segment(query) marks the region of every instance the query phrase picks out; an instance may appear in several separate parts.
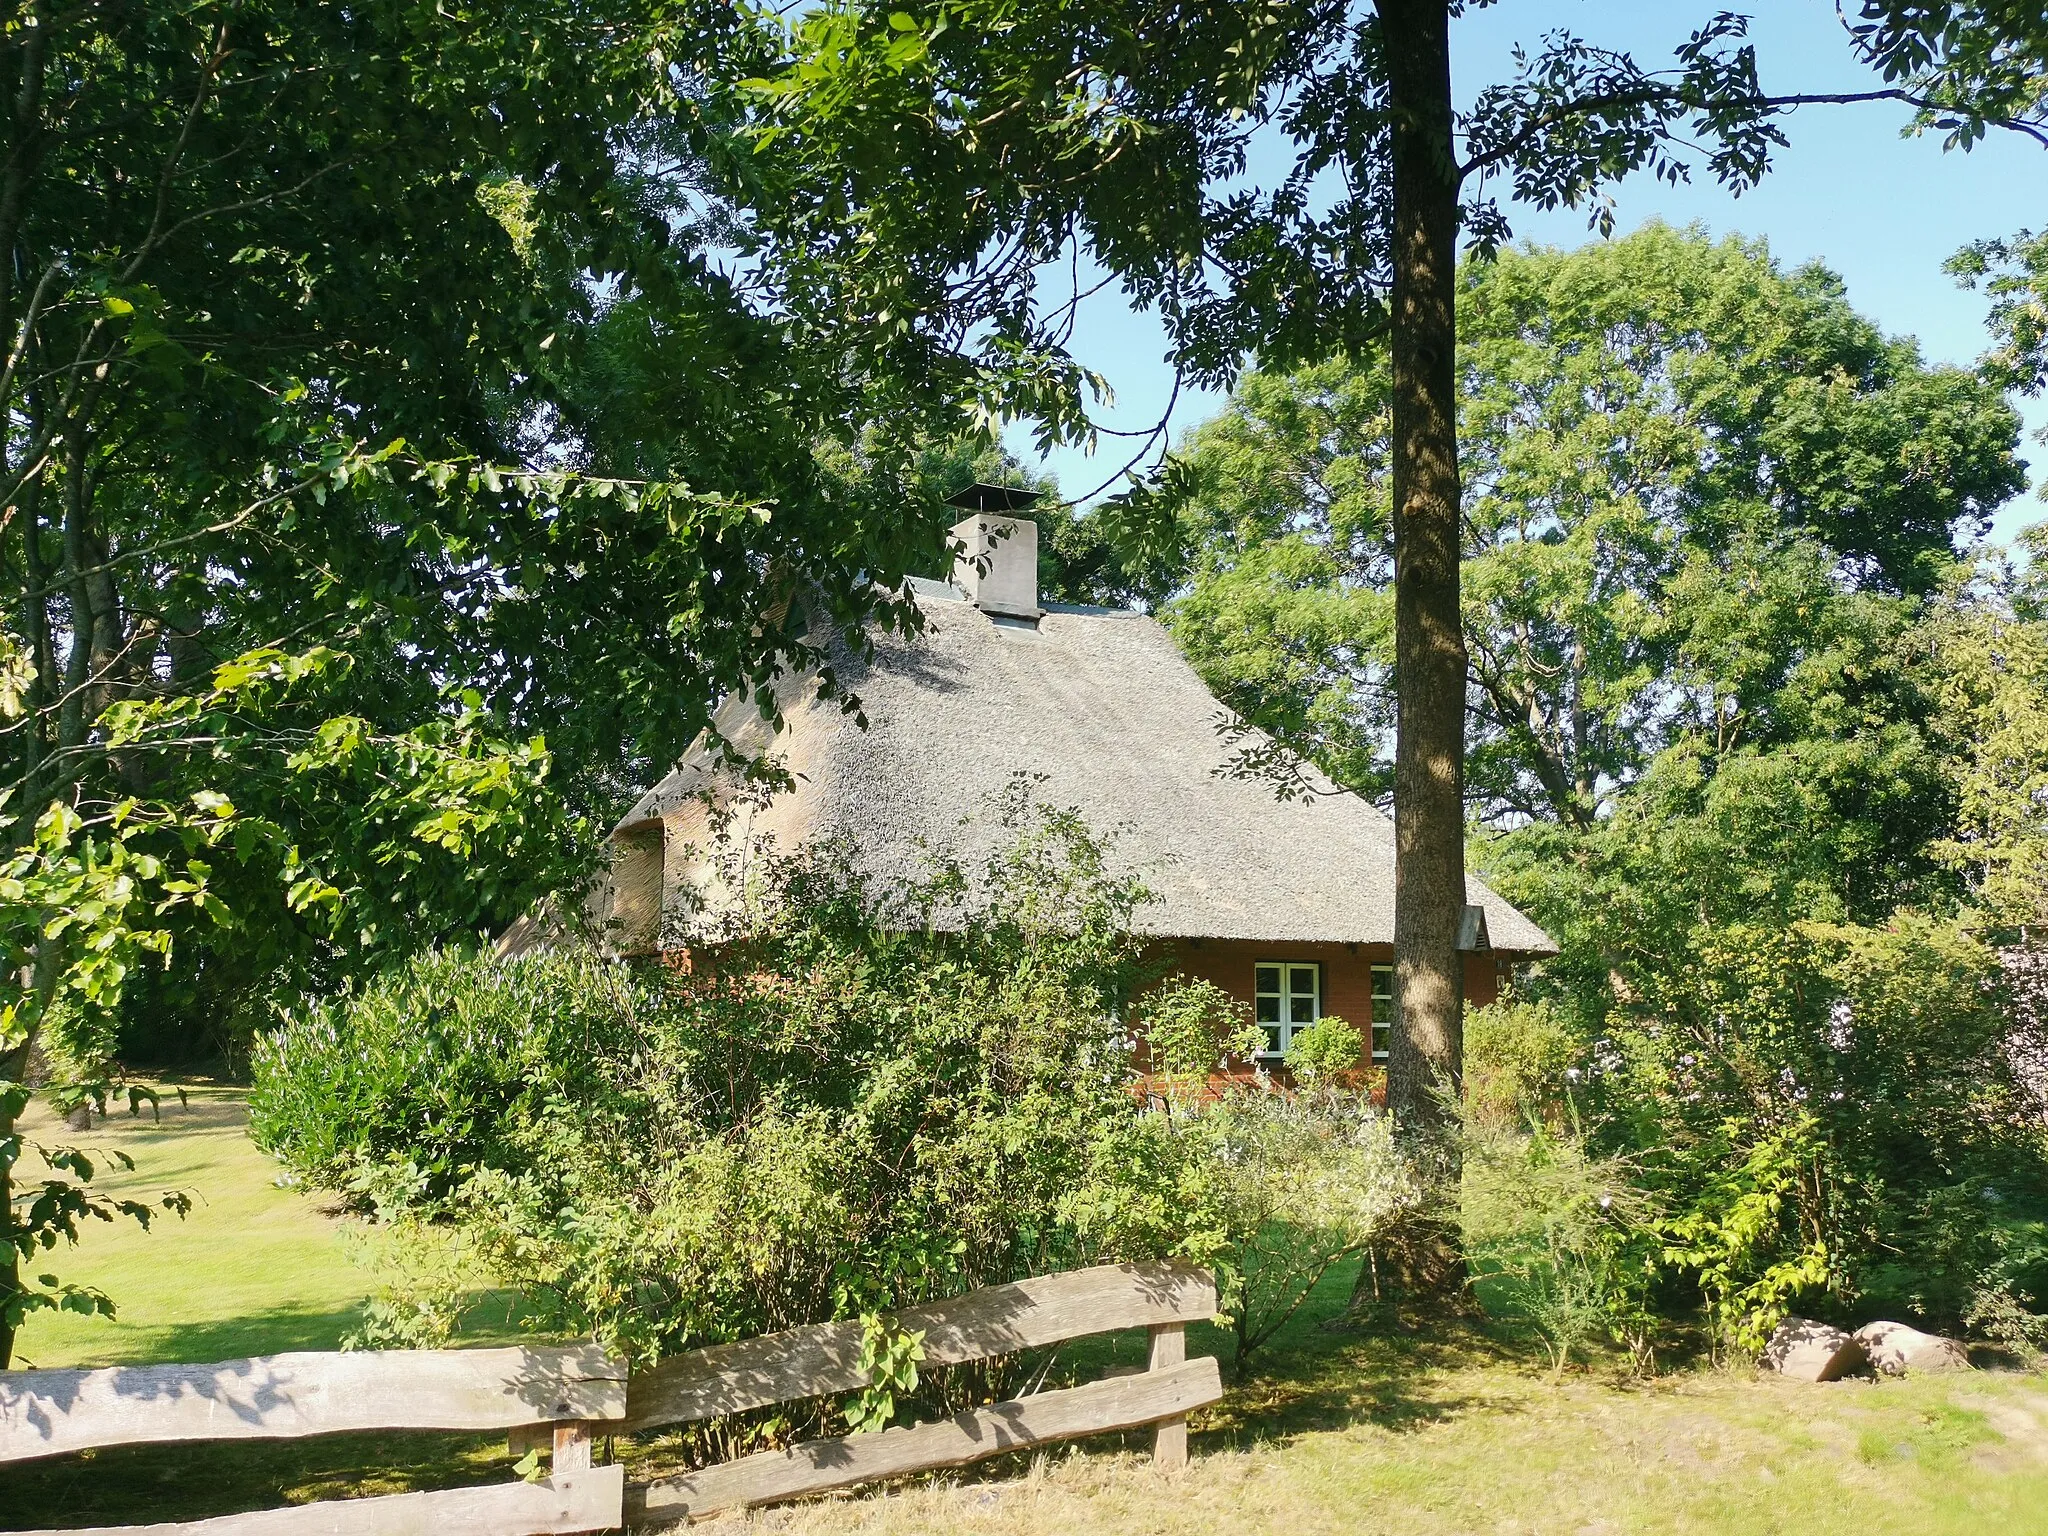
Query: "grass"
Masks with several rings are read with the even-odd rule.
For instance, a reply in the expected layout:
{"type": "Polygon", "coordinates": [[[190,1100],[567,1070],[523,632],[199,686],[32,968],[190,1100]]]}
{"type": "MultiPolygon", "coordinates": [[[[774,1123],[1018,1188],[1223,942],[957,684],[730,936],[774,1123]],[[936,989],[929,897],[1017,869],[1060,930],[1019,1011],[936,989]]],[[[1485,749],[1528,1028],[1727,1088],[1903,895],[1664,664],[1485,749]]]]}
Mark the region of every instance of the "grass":
{"type": "MultiPolygon", "coordinates": [[[[2048,1533],[2048,1378],[1997,1372],[1815,1388],[1734,1371],[1685,1371],[1637,1385],[1607,1372],[1571,1372],[1554,1384],[1539,1351],[1501,1332],[1470,1326],[1365,1335],[1328,1332],[1349,1281],[1336,1275],[1274,1343],[1253,1379],[1195,1422],[1193,1464],[1175,1475],[1153,1471],[1137,1434],[1011,1458],[919,1486],[755,1513],[711,1528],[726,1536],[785,1531],[790,1536],[987,1536],[1209,1533],[1544,1533],[1905,1533],[2048,1533]]],[[[202,1202],[190,1220],[146,1234],[106,1228],[60,1260],[64,1274],[104,1286],[122,1306],[119,1321],[35,1319],[23,1348],[40,1366],[223,1358],[281,1348],[333,1348],[375,1281],[346,1225],[274,1181],[275,1168],[246,1142],[234,1093],[203,1088],[185,1115],[171,1101],[161,1126],[120,1116],[90,1138],[132,1151],[135,1188],[184,1187],[202,1202]]],[[[504,1479],[512,1465],[502,1437],[387,1434],[280,1443],[120,1450],[15,1467],[5,1475],[0,1528],[186,1519],[289,1503],[504,1479]]],[[[1143,1338],[1121,1336],[1077,1346],[1069,1364],[1083,1373],[1143,1359],[1143,1338]]],[[[1225,1352],[1220,1330],[1196,1328],[1191,1353],[1225,1352]]],[[[660,1446],[620,1446],[630,1466],[659,1456],[660,1446]]]]}
{"type": "MultiPolygon", "coordinates": [[[[89,1132],[70,1131],[38,1101],[23,1127],[36,1140],[126,1151],[135,1161],[132,1173],[104,1167],[95,1187],[143,1198],[171,1188],[187,1192],[195,1206],[186,1219],[161,1214],[147,1231],[125,1220],[106,1226],[91,1222],[76,1249],[61,1247],[31,1263],[31,1270],[98,1285],[116,1300],[116,1319],[39,1312],[28,1319],[17,1343],[15,1368],[216,1360],[297,1349],[334,1349],[360,1319],[362,1301],[377,1283],[350,1223],[336,1220],[305,1195],[277,1185],[278,1167],[247,1139],[244,1095],[233,1089],[190,1083],[187,1107],[166,1089],[159,1122],[144,1108],[138,1119],[121,1110],[89,1132]]],[[[41,1172],[32,1153],[23,1162],[31,1177],[41,1172]]]]}
{"type": "MultiPolygon", "coordinates": [[[[15,1369],[220,1360],[292,1350],[333,1350],[360,1321],[365,1299],[380,1283],[380,1251],[358,1224],[338,1217],[304,1194],[278,1184],[279,1167],[249,1142],[243,1092],[209,1084],[187,1084],[187,1107],[166,1090],[160,1120],[120,1112],[88,1133],[68,1130],[38,1103],[24,1124],[34,1139],[128,1152],[136,1168],[104,1171],[98,1187],[143,1196],[171,1188],[186,1191],[195,1203],[188,1218],[161,1217],[147,1232],[130,1222],[90,1227],[76,1249],[60,1248],[37,1261],[33,1270],[99,1286],[118,1304],[115,1319],[41,1313],[29,1319],[18,1341],[15,1369]]],[[[398,1433],[231,1445],[122,1448],[11,1467],[0,1484],[0,1530],[195,1518],[329,1498],[365,1496],[504,1479],[511,1461],[503,1436],[398,1433]]],[[[508,1319],[493,1316],[480,1331],[486,1339],[506,1333],[508,1319]]]]}
{"type": "Polygon", "coordinates": [[[1635,1386],[1606,1375],[1568,1375],[1554,1386],[1534,1353],[1481,1332],[1454,1331],[1433,1337],[1317,1338],[1304,1329],[1268,1362],[1270,1370],[1195,1422],[1192,1465],[1176,1475],[1154,1472],[1139,1450],[1065,1449],[997,1481],[966,1480],[749,1515],[706,1530],[724,1536],[755,1531],[801,1536],[1004,1536],[1056,1531],[1063,1536],[1162,1536],[1200,1532],[1448,1536],[1452,1533],[1854,1533],[2048,1533],[2048,1380],[2003,1373],[1807,1386],[1730,1371],[1683,1373],[1635,1386]]]}

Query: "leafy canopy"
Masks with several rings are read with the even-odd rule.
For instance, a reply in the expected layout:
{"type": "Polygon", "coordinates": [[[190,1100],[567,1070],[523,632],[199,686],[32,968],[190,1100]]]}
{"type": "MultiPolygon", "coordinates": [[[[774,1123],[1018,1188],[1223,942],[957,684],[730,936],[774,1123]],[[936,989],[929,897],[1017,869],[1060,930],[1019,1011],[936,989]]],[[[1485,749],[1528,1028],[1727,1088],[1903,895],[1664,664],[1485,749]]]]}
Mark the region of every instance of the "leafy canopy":
{"type": "MultiPolygon", "coordinates": [[[[1943,581],[1956,553],[2024,483],[2012,410],[1970,372],[1925,366],[1911,342],[1886,337],[1848,305],[1837,278],[1817,266],[1786,272],[1762,246],[1658,226],[1575,252],[1518,248],[1466,267],[1459,306],[1470,793],[1483,815],[1589,823],[1668,746],[1694,740],[1711,754],[1829,732],[1894,761],[1906,784],[1926,782],[1907,738],[1883,745],[1910,693],[1873,672],[1912,610],[1906,599],[1943,581]]],[[[1388,384],[1384,359],[1247,376],[1223,415],[1194,432],[1172,462],[1188,585],[1165,611],[1178,639],[1211,684],[1249,719],[1367,792],[1385,789],[1393,710],[1388,384]]]]}

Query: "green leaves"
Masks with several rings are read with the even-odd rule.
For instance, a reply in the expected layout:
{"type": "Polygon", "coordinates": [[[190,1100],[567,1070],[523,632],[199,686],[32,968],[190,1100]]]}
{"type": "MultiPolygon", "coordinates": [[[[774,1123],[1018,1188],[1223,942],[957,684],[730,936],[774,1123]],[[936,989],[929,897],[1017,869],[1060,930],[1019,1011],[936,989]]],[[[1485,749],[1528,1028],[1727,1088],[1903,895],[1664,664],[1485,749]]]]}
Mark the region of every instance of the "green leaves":
{"type": "MultiPolygon", "coordinates": [[[[1162,1251],[1185,1216],[1153,1178],[1134,1130],[1146,1114],[1107,1018],[1132,976],[1131,887],[1100,868],[1100,852],[1067,817],[1031,817],[987,866],[876,889],[840,849],[783,854],[727,843],[717,858],[742,859],[759,904],[705,943],[743,946],[749,969],[624,964],[569,942],[512,961],[451,951],[416,959],[345,997],[299,1009],[257,1046],[254,1126],[263,1142],[310,1181],[424,1220],[449,1219],[549,1316],[613,1339],[637,1360],[808,1321],[888,1314],[913,1303],[1103,1255],[1162,1251]],[[1159,1198],[1162,1222],[1137,1231],[1106,1214],[1159,1198]]],[[[876,1322],[863,1357],[871,1388],[844,1410],[858,1423],[879,1428],[906,1398],[950,1390],[921,1372],[918,1337],[876,1322]]]]}
{"type": "Polygon", "coordinates": [[[925,1358],[923,1330],[906,1330],[878,1313],[861,1313],[862,1336],[857,1362],[868,1381],[844,1411],[853,1433],[875,1432],[889,1427],[896,1411],[897,1395],[914,1393],[919,1384],[918,1363],[925,1358]]]}
{"type": "Polygon", "coordinates": [[[1988,322],[1994,345],[1980,364],[1989,377],[2004,388],[2036,394],[2048,388],[2048,234],[2022,230],[2009,239],[1974,242],[1951,259],[1946,268],[1965,288],[1983,288],[1991,300],[1988,322]]]}
{"type": "Polygon", "coordinates": [[[2048,93],[2044,93],[2044,63],[2048,63],[2048,19],[2027,0],[1971,0],[1933,5],[1907,0],[1862,0],[1849,27],[1860,53],[1889,80],[1912,89],[1920,107],[1917,127],[1941,130],[1946,148],[1970,148],[1993,126],[2013,128],[2039,140],[2048,121],[2048,93]]]}
{"type": "MultiPolygon", "coordinates": [[[[1880,593],[1929,591],[1993,510],[2019,489],[2014,416],[1990,388],[1958,370],[1932,369],[1849,310],[1831,276],[1780,270],[1760,248],[1655,226],[1582,252],[1510,251],[1466,271],[1461,294],[1461,425],[1467,552],[1462,573],[1472,693],[1468,778],[1486,816],[1589,822],[1665,748],[1692,737],[1710,753],[1813,728],[1807,696],[1835,698],[1833,729],[1875,728],[1898,711],[1870,656],[1903,611],[1880,593]]],[[[1225,416],[1199,430],[1176,458],[1180,533],[1193,550],[1190,585],[1165,614],[1183,646],[1226,701],[1342,781],[1370,792],[1384,788],[1392,726],[1389,423],[1382,361],[1247,377],[1225,416]]]]}

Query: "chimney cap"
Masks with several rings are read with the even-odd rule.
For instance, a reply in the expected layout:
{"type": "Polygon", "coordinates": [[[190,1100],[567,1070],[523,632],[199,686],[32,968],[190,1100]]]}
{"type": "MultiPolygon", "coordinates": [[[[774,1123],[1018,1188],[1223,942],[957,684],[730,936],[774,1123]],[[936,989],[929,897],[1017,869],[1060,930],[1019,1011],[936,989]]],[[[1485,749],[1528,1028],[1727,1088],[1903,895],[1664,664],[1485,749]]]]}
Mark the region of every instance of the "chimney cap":
{"type": "Polygon", "coordinates": [[[1020,488],[973,482],[945,498],[945,504],[970,512],[985,513],[1006,513],[1026,510],[1044,497],[1043,492],[1020,488]]]}

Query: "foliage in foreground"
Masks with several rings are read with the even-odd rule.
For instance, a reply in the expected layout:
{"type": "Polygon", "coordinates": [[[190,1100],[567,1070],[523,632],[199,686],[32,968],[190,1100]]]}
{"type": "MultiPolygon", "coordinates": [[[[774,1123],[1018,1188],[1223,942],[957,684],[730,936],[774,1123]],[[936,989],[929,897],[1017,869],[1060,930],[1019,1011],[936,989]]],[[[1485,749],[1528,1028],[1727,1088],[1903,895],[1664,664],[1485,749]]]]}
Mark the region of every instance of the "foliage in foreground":
{"type": "Polygon", "coordinates": [[[797,582],[819,587],[836,626],[905,619],[889,589],[938,552],[944,520],[882,454],[843,474],[818,451],[904,405],[871,373],[853,381],[705,258],[738,236],[710,163],[722,134],[704,104],[706,67],[745,25],[730,8],[681,0],[522,4],[515,21],[435,7],[198,0],[189,5],[17,7],[0,41],[10,192],[0,201],[1,477],[0,622],[0,1365],[20,1311],[62,1299],[21,1274],[16,1257],[65,1234],[43,1186],[12,1187],[17,1091],[39,1046],[67,1091],[104,1092],[115,1048],[165,1061],[232,1053],[276,1000],[499,925],[587,870],[612,782],[678,753],[706,722],[711,701],[824,658],[826,636],[762,620],[797,582]]]}
{"type": "MultiPolygon", "coordinates": [[[[699,935],[689,964],[628,965],[573,947],[504,962],[447,951],[288,1021],[257,1048],[253,1124],[260,1141],[306,1180],[343,1193],[395,1223],[453,1223],[482,1271],[519,1289],[536,1324],[610,1338],[642,1359],[829,1318],[866,1316],[1011,1279],[1118,1258],[1171,1255],[1218,1266],[1247,1358],[1333,1265],[1356,1253],[1401,1187],[1387,1126],[1359,1096],[1330,1091],[1291,1103],[1259,1086],[1197,1111],[1156,1112],[1137,1091],[1136,1054],[1112,1021],[1147,978],[1128,920],[1141,891],[1104,871],[1100,850],[1070,817],[1034,813],[984,870],[943,866],[906,889],[875,890],[839,852],[749,850],[746,913],[699,935]]],[[[885,1423],[894,1397],[917,1390],[933,1409],[985,1389],[1019,1367],[1006,1361],[920,1383],[907,1340],[874,1337],[876,1356],[895,1363],[872,1394],[837,1412],[858,1425],[885,1423]]],[[[454,1318],[448,1297],[387,1298],[379,1342],[421,1342],[454,1318]]],[[[1211,996],[1170,982],[1145,1004],[1187,1018],[1189,1040],[1219,1019],[1211,996]]],[[[1212,1061],[1228,1046],[1228,1018],[1192,1050],[1212,1061]]]]}
{"type": "Polygon", "coordinates": [[[1503,1292],[1561,1360],[1595,1339],[1625,1345],[1645,1364],[1697,1315],[1715,1345],[1753,1351],[1788,1311],[1855,1324],[1884,1316],[1987,1338],[2027,1355],[2048,1340],[2048,1110],[2008,1049],[2011,996],[1988,949],[1938,924],[1904,919],[1883,930],[1819,924],[1699,933],[1662,988],[1651,981],[1590,1040],[1555,1001],[1510,1001],[1480,1013],[1480,1076],[1491,1091],[1472,1103],[1466,1217],[1478,1274],[1514,1282],[1503,1292]]]}

